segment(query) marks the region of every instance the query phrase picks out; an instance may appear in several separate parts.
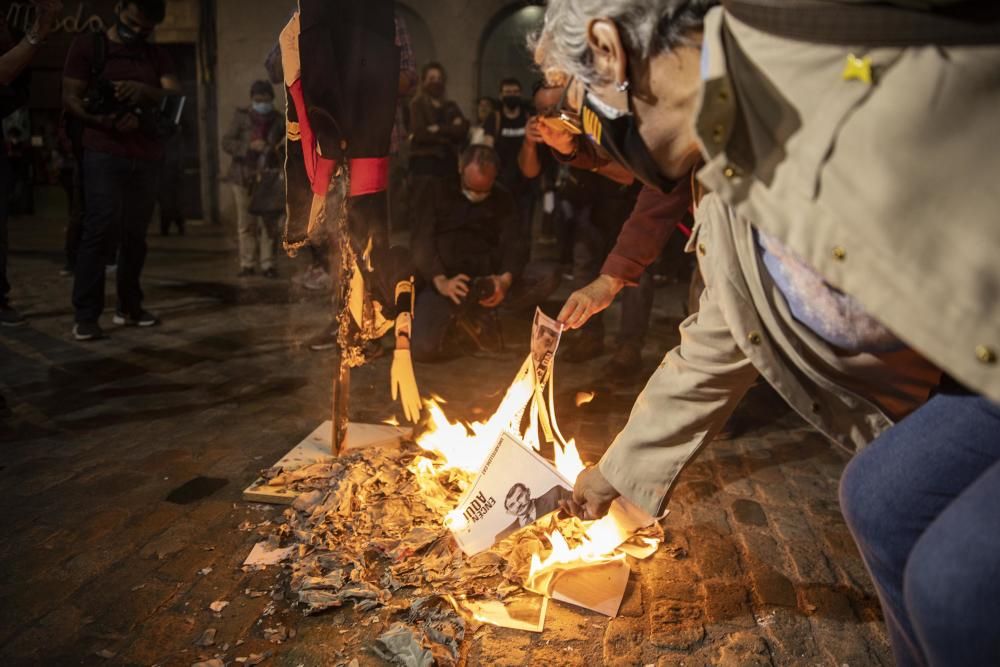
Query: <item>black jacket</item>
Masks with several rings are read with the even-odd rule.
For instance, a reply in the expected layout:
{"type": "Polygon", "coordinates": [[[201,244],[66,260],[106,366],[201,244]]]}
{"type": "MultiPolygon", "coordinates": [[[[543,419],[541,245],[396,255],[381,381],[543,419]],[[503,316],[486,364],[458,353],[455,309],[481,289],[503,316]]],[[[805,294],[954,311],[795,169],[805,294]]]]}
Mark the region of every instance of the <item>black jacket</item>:
{"type": "Polygon", "coordinates": [[[421,275],[429,281],[439,274],[451,277],[462,272],[471,277],[509,272],[516,278],[521,274],[528,258],[528,239],[520,237],[516,204],[511,193],[497,182],[486,201],[476,204],[469,202],[460,189],[456,179],[436,181],[428,190],[427,196],[417,203],[416,219],[411,242],[414,262],[421,275]]]}

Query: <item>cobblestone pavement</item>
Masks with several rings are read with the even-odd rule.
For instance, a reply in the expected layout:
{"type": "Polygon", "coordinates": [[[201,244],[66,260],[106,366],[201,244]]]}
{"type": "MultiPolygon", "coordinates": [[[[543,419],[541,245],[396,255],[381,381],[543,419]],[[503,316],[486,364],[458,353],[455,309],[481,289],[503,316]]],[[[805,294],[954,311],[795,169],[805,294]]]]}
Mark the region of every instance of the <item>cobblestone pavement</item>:
{"type": "MultiPolygon", "coordinates": [[[[327,417],[333,355],[310,352],[303,342],[325,325],[325,299],[287,282],[305,260],[283,260],[281,280],[237,279],[234,244],[220,228],[191,227],[187,238],[153,236],[145,277],[148,307],[163,317],[163,326],[147,330],[112,328],[110,340],[81,345],[70,338],[69,279],[59,276],[61,231],[57,222],[17,219],[12,226],[14,300],[31,319],[28,328],[0,331],[0,388],[9,406],[0,425],[0,503],[4,525],[0,556],[0,654],[4,665],[188,665],[219,654],[227,665],[244,656],[270,652],[263,665],[334,665],[356,657],[361,665],[382,664],[371,652],[356,649],[384,630],[386,618],[360,628],[349,610],[306,618],[282,599],[263,617],[272,598],[251,596],[274,585],[275,571],[244,573],[239,567],[257,536],[238,527],[278,516],[279,511],[241,502],[240,490],[327,417]],[[174,489],[198,476],[218,480],[206,496],[181,504],[165,500],[174,489]],[[297,632],[282,644],[268,643],[263,630],[280,623],[297,632]],[[213,648],[193,644],[209,626],[218,630],[213,648]],[[231,601],[220,615],[207,609],[214,600],[231,601]]],[[[469,665],[862,665],[892,664],[876,598],[838,510],[835,487],[846,459],[792,414],[764,387],[757,387],[739,413],[740,438],[715,444],[685,472],[664,524],[668,540],[652,559],[636,564],[620,617],[611,620],[558,603],[551,604],[546,629],[540,636],[486,627],[472,635],[465,658],[469,665]]],[[[423,390],[444,396],[450,416],[472,419],[490,414],[526,353],[530,323],[526,316],[506,320],[507,353],[417,368],[423,390]]],[[[585,458],[594,461],[624,422],[641,383],[617,388],[599,380],[605,358],[584,365],[561,364],[556,375],[560,425],[580,442],[585,458]],[[596,390],[595,401],[577,409],[572,398],[580,390],[596,390]]],[[[390,415],[387,357],[354,375],[352,417],[376,422],[390,415]]],[[[645,360],[650,370],[676,338],[684,285],[660,288],[645,360]]]]}

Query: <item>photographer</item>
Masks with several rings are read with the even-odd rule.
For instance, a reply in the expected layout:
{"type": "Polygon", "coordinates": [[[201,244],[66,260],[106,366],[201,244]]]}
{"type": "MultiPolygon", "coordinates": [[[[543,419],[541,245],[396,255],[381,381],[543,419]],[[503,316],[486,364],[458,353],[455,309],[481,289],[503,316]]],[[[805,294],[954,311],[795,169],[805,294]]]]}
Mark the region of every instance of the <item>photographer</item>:
{"type": "Polygon", "coordinates": [[[73,290],[75,314],[74,338],[83,341],[104,337],[98,320],[104,308],[105,242],[116,226],[120,226],[120,245],[117,275],[118,302],[114,319],[115,324],[149,327],[159,323],[156,317],[143,309],[140,277],[146,254],[146,234],[156,198],[158,177],[164,149],[159,123],[158,107],[168,95],[180,93],[180,86],[166,51],[147,41],[165,15],[165,0],[130,0],[123,5],[113,26],[104,33],[80,35],[71,45],[64,70],[63,101],[68,113],[83,121],[83,178],[86,206],[73,290]]]}
{"type": "Polygon", "coordinates": [[[496,183],[499,166],[498,155],[490,146],[474,145],[466,149],[460,160],[461,184],[440,183],[418,209],[412,247],[416,266],[428,283],[417,296],[411,353],[415,360],[429,361],[441,358],[445,340],[458,326],[482,348],[496,348],[499,342],[499,330],[491,330],[490,310],[504,303],[513,308],[539,302],[558,285],[558,267],[527,266],[528,250],[527,239],[522,235],[516,205],[510,192],[496,183]]]}
{"type": "MultiPolygon", "coordinates": [[[[34,24],[18,43],[10,33],[6,20],[0,14],[0,119],[4,118],[28,102],[28,80],[25,70],[37,53],[41,43],[53,28],[62,10],[62,4],[57,0],[38,0],[34,5],[36,11],[34,24]]],[[[13,177],[4,142],[0,140],[0,326],[15,327],[25,325],[25,319],[9,305],[7,297],[10,290],[6,268],[8,247],[7,232],[7,222],[9,211],[9,198],[13,177]]]]}

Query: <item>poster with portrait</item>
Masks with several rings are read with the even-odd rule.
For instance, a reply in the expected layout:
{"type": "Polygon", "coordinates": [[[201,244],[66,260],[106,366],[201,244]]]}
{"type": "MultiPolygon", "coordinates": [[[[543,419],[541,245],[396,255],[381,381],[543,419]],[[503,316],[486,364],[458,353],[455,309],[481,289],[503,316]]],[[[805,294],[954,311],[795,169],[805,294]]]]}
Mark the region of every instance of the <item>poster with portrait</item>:
{"type": "Polygon", "coordinates": [[[559,474],[552,464],[524,445],[518,437],[508,432],[503,432],[480,470],[479,475],[456,509],[460,518],[452,528],[452,532],[460,548],[469,556],[482,552],[521,528],[530,524],[558,509],[560,500],[572,498],[572,484],[559,474]]]}
{"type": "Polygon", "coordinates": [[[531,358],[537,387],[543,387],[548,380],[552,364],[561,336],[564,325],[544,314],[540,308],[536,308],[532,327],[531,346],[531,358]]]}

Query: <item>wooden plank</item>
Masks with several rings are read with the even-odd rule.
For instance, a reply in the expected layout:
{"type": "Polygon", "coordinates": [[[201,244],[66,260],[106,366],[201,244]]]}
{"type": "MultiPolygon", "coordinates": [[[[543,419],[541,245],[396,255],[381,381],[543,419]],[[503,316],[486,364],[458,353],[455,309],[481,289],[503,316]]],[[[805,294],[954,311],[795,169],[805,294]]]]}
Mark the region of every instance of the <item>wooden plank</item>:
{"type": "MultiPolygon", "coordinates": [[[[304,439],[274,464],[286,470],[293,470],[331,458],[331,446],[332,422],[328,420],[320,425],[304,439]]],[[[412,428],[378,424],[371,424],[350,422],[348,425],[345,452],[353,450],[374,447],[398,448],[402,440],[412,437],[412,428]]],[[[278,504],[292,504],[298,493],[279,487],[272,487],[266,484],[264,478],[259,478],[242,492],[245,501],[278,504]]]]}

